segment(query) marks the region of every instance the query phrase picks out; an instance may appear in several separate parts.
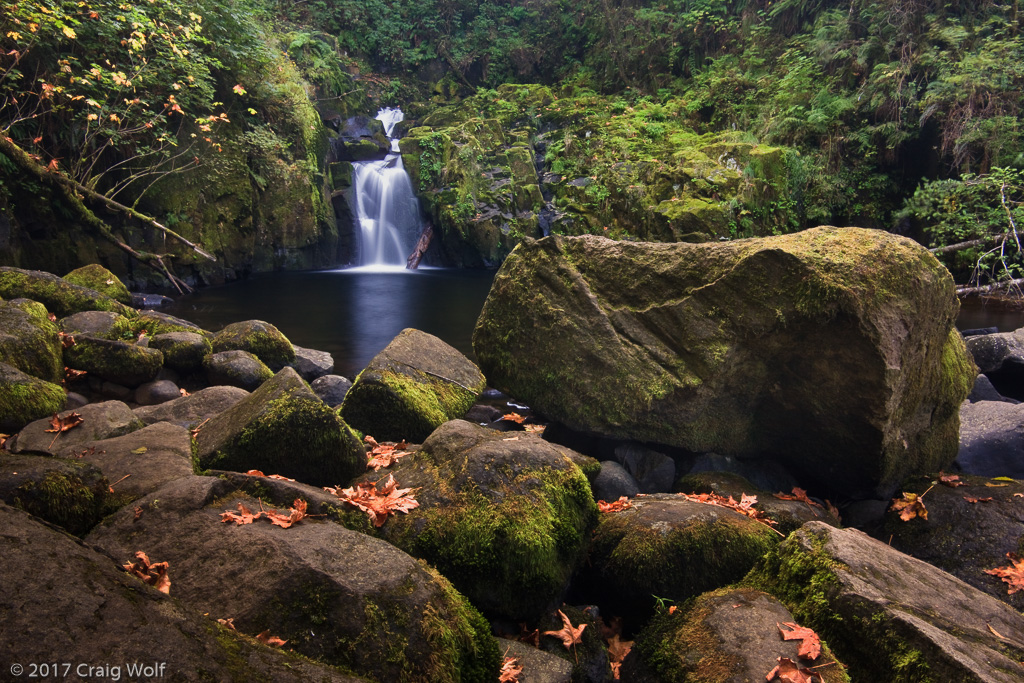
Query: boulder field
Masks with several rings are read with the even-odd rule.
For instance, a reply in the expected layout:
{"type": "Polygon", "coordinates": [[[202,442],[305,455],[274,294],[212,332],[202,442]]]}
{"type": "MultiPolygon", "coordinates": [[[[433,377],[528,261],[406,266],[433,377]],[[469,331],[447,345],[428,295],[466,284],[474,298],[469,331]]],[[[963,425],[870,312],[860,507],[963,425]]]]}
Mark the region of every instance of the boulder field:
{"type": "MultiPolygon", "coordinates": [[[[9,661],[118,667],[123,680],[145,662],[171,681],[498,681],[558,683],[768,681],[775,666],[813,672],[820,681],[1024,680],[1024,624],[1013,569],[1024,544],[1024,484],[1004,476],[1017,465],[1007,439],[983,439],[985,407],[1000,406],[999,434],[1013,431],[1012,401],[961,403],[975,381],[975,368],[952,324],[957,307],[948,276],[928,253],[899,237],[856,229],[822,228],[787,237],[698,245],[619,243],[592,237],[523,242],[505,262],[478,323],[474,344],[482,368],[428,333],[405,329],[352,381],[331,374],[330,355],[296,346],[265,321],[244,321],[217,335],[170,316],[126,308],[113,284],[108,295],[45,273],[0,272],[0,314],[15,322],[0,335],[0,459],[0,643],[9,661]],[[953,478],[960,414],[973,421],[960,442],[961,464],[986,471],[953,478]],[[820,655],[782,634],[806,627],[821,639],[820,655]],[[902,519],[890,497],[915,498],[928,513],[902,519]]],[[[104,285],[115,277],[89,270],[104,285]]]]}

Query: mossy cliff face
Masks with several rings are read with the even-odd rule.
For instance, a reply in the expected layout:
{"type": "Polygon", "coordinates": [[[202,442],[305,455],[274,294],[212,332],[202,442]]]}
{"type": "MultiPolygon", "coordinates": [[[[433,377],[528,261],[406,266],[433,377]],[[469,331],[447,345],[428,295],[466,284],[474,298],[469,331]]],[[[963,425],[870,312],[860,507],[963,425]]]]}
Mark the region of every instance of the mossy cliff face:
{"type": "Polygon", "coordinates": [[[947,467],[957,453],[958,408],[974,380],[973,368],[953,327],[958,305],[949,273],[927,251],[911,241],[878,231],[822,227],[791,235],[714,244],[645,244],[616,242],[596,237],[552,238],[521,244],[500,269],[474,332],[474,350],[490,383],[556,420],[582,431],[744,457],[773,456],[809,483],[846,496],[887,496],[907,474],[947,467]]]}
{"type": "Polygon", "coordinates": [[[801,625],[812,628],[827,641],[840,660],[848,666],[851,680],[892,682],[989,680],[1010,683],[1024,678],[1024,643],[1019,634],[1024,633],[1024,616],[1012,608],[932,566],[908,556],[856,530],[839,530],[819,522],[810,522],[767,555],[742,583],[764,590],[782,601],[801,625]],[[999,638],[992,631],[1015,634],[999,638]]]}
{"type": "MultiPolygon", "coordinates": [[[[408,514],[391,517],[376,533],[407,552],[432,564],[486,614],[526,620],[536,619],[547,607],[557,606],[572,574],[584,559],[590,530],[596,521],[596,507],[581,465],[594,461],[525,433],[517,440],[504,440],[505,435],[457,419],[437,429],[414,456],[406,456],[390,469],[401,487],[419,487],[415,497],[421,505],[408,514]]],[[[352,513],[357,528],[365,529],[363,513],[352,513]]],[[[382,472],[366,475],[373,480],[385,478],[382,472]]]]}
{"type": "Polygon", "coordinates": [[[618,98],[535,85],[504,85],[453,103],[446,103],[412,123],[401,143],[404,161],[441,237],[442,254],[451,262],[471,266],[498,264],[522,238],[552,234],[593,234],[658,241],[701,241],[722,236],[772,234],[794,230],[801,220],[791,187],[794,150],[761,144],[748,134],[730,132],[700,135],[682,123],[681,104],[661,105],[644,99],[631,105],[618,98]]]}

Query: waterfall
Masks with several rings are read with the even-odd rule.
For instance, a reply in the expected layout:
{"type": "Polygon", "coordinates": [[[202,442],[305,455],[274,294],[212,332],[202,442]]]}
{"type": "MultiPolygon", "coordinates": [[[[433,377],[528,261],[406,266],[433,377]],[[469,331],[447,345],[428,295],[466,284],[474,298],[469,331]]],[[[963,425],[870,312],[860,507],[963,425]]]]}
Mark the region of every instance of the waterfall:
{"type": "Polygon", "coordinates": [[[398,108],[386,108],[379,111],[376,118],[382,122],[391,144],[391,151],[384,160],[354,162],[352,179],[355,195],[353,210],[358,232],[358,258],[360,266],[404,266],[417,240],[421,227],[420,208],[409,177],[403,165],[397,139],[393,135],[395,125],[405,117],[398,108]]]}

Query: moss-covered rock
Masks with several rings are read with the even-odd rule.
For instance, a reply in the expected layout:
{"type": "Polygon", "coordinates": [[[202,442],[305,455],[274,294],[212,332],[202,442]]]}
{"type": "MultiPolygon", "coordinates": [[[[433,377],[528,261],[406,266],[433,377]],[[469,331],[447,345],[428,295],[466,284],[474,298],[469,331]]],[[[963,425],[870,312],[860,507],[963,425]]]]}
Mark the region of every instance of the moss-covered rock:
{"type": "Polygon", "coordinates": [[[52,383],[62,382],[64,362],[62,358],[61,343],[56,325],[49,320],[44,305],[24,299],[12,301],[0,301],[0,361],[16,368],[27,374],[52,383]]]}
{"type": "Polygon", "coordinates": [[[135,316],[135,311],[128,306],[95,290],[72,283],[49,273],[8,267],[0,267],[0,297],[8,299],[23,297],[42,303],[51,312],[61,318],[80,311],[93,310],[113,311],[126,316],[135,316]]]}
{"type": "Polygon", "coordinates": [[[276,371],[295,360],[294,348],[288,340],[275,326],[260,320],[250,320],[230,324],[214,335],[212,342],[213,353],[218,353],[223,351],[238,350],[246,351],[256,356],[272,370],[276,371]]]}
{"type": "Polygon", "coordinates": [[[105,296],[127,305],[131,305],[131,296],[126,286],[121,282],[119,278],[106,268],[98,264],[90,264],[76,269],[65,275],[63,279],[67,282],[94,290],[105,296]]]}
{"type": "Polygon", "coordinates": [[[133,387],[155,378],[163,365],[163,354],[157,349],[127,342],[103,339],[86,335],[76,335],[74,344],[64,349],[64,360],[67,366],[74,369],[85,371],[92,375],[124,386],[133,387]]]}
{"type": "Polygon", "coordinates": [[[10,433],[19,430],[31,422],[62,411],[66,402],[67,394],[63,387],[26,374],[14,367],[5,363],[0,363],[0,432],[10,433]]]}
{"type": "Polygon", "coordinates": [[[114,495],[110,493],[108,480],[98,468],[93,465],[75,460],[28,455],[15,455],[0,453],[0,500],[63,528],[71,534],[84,535],[106,515],[115,509],[114,495]]]}
{"type": "Polygon", "coordinates": [[[486,620],[442,575],[389,544],[322,519],[307,518],[285,530],[264,522],[238,526],[218,522],[224,510],[237,510],[240,504],[259,511],[261,500],[237,491],[232,483],[215,477],[190,477],[176,481],[136,503],[144,512],[137,517],[131,509],[115,515],[89,535],[88,541],[119,557],[131,555],[136,547],[145,547],[151,558],[160,558],[178,569],[173,575],[173,594],[204,613],[231,615],[236,630],[252,635],[266,630],[288,641],[288,647],[309,657],[336,664],[379,681],[407,681],[411,683],[483,683],[496,680],[501,657],[486,620]]]}
{"type": "Polygon", "coordinates": [[[641,623],[654,612],[656,598],[681,601],[735,582],[744,576],[758,560],[780,540],[780,535],[766,525],[727,508],[695,502],[670,494],[655,494],[631,499],[631,506],[625,510],[602,514],[592,540],[589,560],[576,585],[587,600],[596,602],[611,613],[628,617],[631,623],[641,623]]]}
{"type": "Polygon", "coordinates": [[[813,628],[827,643],[848,668],[852,680],[904,682],[917,681],[996,681],[1007,683],[1024,678],[1024,639],[1024,614],[928,564],[908,556],[856,530],[840,530],[819,522],[810,522],[782,542],[744,579],[744,583],[768,592],[783,602],[801,625],[813,628]]]}
{"type": "Polygon", "coordinates": [[[957,454],[958,407],[969,391],[976,373],[953,326],[958,307],[951,276],[931,254],[912,241],[880,231],[823,227],[792,235],[721,243],[685,244],[625,243],[595,237],[551,238],[521,244],[498,272],[474,332],[474,349],[489,383],[576,430],[741,457],[773,457],[829,497],[887,496],[908,473],[947,468],[957,454]]]}
{"type": "MultiPolygon", "coordinates": [[[[390,518],[376,533],[411,554],[433,564],[484,613],[531,621],[550,607],[557,606],[573,572],[584,559],[590,530],[596,520],[596,508],[582,467],[594,468],[595,461],[529,434],[508,441],[507,435],[456,419],[437,429],[414,456],[405,456],[391,470],[400,487],[419,488],[415,496],[421,505],[408,513],[390,518]]],[[[371,530],[363,512],[348,512],[347,523],[356,529],[371,530]]],[[[384,479],[383,472],[368,474],[370,480],[384,479]]]]}
{"type": "Polygon", "coordinates": [[[83,311],[60,319],[57,322],[59,329],[66,334],[71,335],[84,334],[111,339],[113,335],[120,336],[119,331],[120,327],[127,319],[117,313],[109,311],[83,311]]]}
{"type": "Polygon", "coordinates": [[[142,311],[137,316],[122,318],[115,321],[113,326],[106,336],[111,339],[126,340],[135,340],[144,335],[150,338],[161,334],[176,332],[187,332],[197,334],[206,337],[212,337],[210,333],[190,322],[174,316],[156,311],[142,311]]]}
{"type": "Polygon", "coordinates": [[[209,340],[204,336],[193,332],[179,331],[177,332],[168,332],[154,335],[150,341],[150,347],[159,350],[163,354],[165,366],[183,373],[195,372],[203,367],[204,358],[212,353],[212,346],[209,340]]]}
{"type": "Polygon", "coordinates": [[[477,367],[462,354],[436,337],[408,327],[373,358],[348,391],[340,411],[346,421],[355,428],[380,440],[395,440],[423,441],[435,428],[448,421],[462,417],[485,386],[485,380],[477,367]]]}
{"type": "Polygon", "coordinates": [[[760,680],[778,664],[778,659],[784,657],[805,667],[812,667],[823,683],[847,683],[851,680],[824,642],[820,655],[813,662],[798,657],[801,640],[783,640],[780,636],[781,624],[793,623],[794,619],[785,606],[766,593],[748,588],[729,587],[706,593],[670,614],[667,610],[660,611],[636,638],[632,650],[638,656],[623,666],[623,680],[648,680],[637,675],[641,670],[652,679],[667,683],[719,683],[760,680]]]}
{"type": "Polygon", "coordinates": [[[359,440],[338,414],[323,403],[293,369],[285,368],[251,394],[213,418],[201,428],[196,439],[200,467],[243,471],[253,469],[280,474],[314,485],[331,486],[347,481],[365,469],[365,451],[359,440]]]}
{"type": "Polygon", "coordinates": [[[247,391],[254,391],[265,382],[273,377],[274,373],[258,358],[250,352],[236,350],[210,354],[204,357],[202,363],[206,372],[207,380],[210,385],[224,385],[241,388],[247,391]]]}

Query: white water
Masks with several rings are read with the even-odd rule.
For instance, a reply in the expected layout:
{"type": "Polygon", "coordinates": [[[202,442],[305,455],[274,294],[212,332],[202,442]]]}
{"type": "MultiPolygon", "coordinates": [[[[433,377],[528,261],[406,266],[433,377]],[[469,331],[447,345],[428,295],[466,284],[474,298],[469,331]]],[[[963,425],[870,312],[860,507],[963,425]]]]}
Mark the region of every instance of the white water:
{"type": "Polygon", "coordinates": [[[353,185],[355,190],[354,215],[359,232],[358,257],[360,266],[382,266],[403,267],[418,238],[421,227],[420,208],[409,177],[403,166],[397,139],[392,137],[395,125],[405,117],[398,108],[386,108],[379,111],[376,118],[382,121],[387,135],[391,141],[391,152],[384,160],[353,162],[353,185]]]}

